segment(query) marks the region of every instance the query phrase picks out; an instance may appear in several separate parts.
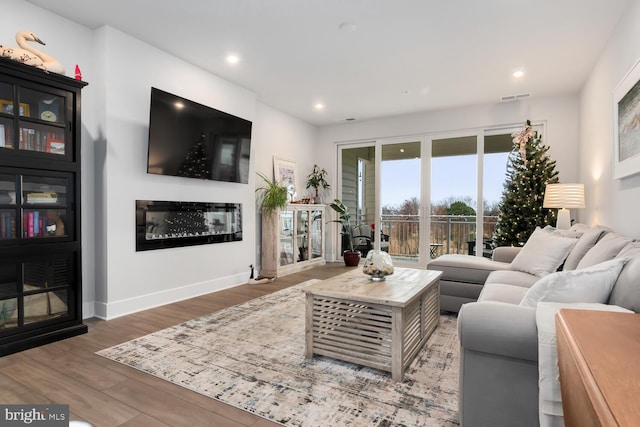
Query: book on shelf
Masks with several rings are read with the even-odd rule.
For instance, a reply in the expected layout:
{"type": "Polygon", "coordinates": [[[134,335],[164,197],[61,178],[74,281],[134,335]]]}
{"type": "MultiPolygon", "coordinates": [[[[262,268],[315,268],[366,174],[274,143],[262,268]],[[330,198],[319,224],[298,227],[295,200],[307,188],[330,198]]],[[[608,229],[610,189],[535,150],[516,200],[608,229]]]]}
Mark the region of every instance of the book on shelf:
{"type": "Polygon", "coordinates": [[[6,145],[6,139],[5,128],[4,124],[0,123],[0,147],[5,147],[6,145]]]}
{"type": "Polygon", "coordinates": [[[57,203],[58,197],[57,192],[33,192],[31,193],[27,193],[26,198],[27,203],[31,204],[36,203],[57,203]]]}
{"type": "Polygon", "coordinates": [[[19,141],[19,149],[24,150],[53,153],[52,154],[65,154],[64,132],[46,132],[38,129],[26,128],[20,128],[19,141]]]}
{"type": "Polygon", "coordinates": [[[27,213],[27,237],[34,237],[34,212],[31,211],[27,213]]]}
{"type": "Polygon", "coordinates": [[[33,236],[35,237],[40,235],[40,218],[39,211],[34,211],[33,214],[33,236]]]}
{"type": "Polygon", "coordinates": [[[0,238],[15,238],[15,218],[11,212],[3,212],[0,216],[0,238]]]}

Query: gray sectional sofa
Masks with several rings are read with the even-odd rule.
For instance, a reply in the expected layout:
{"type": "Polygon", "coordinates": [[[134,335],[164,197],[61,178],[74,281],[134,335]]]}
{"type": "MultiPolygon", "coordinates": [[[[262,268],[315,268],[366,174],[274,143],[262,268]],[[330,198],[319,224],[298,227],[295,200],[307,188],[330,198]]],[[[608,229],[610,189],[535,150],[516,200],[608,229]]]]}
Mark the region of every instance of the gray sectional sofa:
{"type": "MultiPolygon", "coordinates": [[[[546,371],[542,372],[540,354],[555,353],[555,328],[551,325],[551,335],[542,339],[541,312],[547,312],[547,335],[555,312],[561,307],[606,310],[621,310],[640,311],[640,242],[603,227],[589,227],[579,224],[568,231],[538,229],[523,248],[498,248],[491,260],[465,255],[445,255],[432,261],[427,268],[444,271],[441,280],[441,308],[458,313],[458,332],[460,344],[459,416],[463,427],[484,426],[563,426],[560,398],[543,396],[557,379],[546,371]]],[[[544,361],[547,365],[556,363],[544,361]]]]}

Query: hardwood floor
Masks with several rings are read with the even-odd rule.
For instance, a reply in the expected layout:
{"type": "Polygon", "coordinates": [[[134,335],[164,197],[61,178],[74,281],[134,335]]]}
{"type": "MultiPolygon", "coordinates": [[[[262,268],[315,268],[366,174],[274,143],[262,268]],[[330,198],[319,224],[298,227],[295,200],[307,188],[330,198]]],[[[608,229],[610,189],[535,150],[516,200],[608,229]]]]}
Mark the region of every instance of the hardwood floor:
{"type": "Polygon", "coordinates": [[[97,351],[164,328],[315,278],[324,279],[349,271],[342,263],[328,263],[327,265],[282,277],[269,284],[259,285],[243,285],[108,321],[93,319],[85,320],[90,332],[86,334],[0,358],[0,404],[44,404],[51,403],[70,404],[70,419],[87,421],[94,426],[168,426],[265,427],[278,425],[246,412],[94,354],[97,351]]]}

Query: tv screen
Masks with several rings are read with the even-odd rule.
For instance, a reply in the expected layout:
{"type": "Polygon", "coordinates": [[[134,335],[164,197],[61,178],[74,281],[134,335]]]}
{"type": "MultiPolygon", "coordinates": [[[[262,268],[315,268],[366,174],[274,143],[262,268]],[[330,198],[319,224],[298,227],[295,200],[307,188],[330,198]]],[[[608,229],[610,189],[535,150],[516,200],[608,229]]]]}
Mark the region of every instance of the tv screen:
{"type": "Polygon", "coordinates": [[[154,174],[176,176],[221,181],[248,183],[252,122],[157,89],[152,87],[151,94],[147,173],[154,174]]]}

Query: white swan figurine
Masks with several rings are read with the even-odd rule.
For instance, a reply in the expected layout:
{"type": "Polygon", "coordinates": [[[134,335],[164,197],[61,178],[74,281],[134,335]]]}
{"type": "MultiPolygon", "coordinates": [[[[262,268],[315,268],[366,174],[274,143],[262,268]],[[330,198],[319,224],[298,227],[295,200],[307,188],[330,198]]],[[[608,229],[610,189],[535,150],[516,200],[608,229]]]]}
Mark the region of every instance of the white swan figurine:
{"type": "Polygon", "coordinates": [[[0,56],[4,57],[51,72],[60,74],[64,74],[65,70],[63,66],[59,61],[47,54],[36,49],[26,42],[36,42],[45,45],[35,34],[29,31],[24,30],[16,33],[16,42],[21,47],[17,48],[0,45],[0,56]]]}

